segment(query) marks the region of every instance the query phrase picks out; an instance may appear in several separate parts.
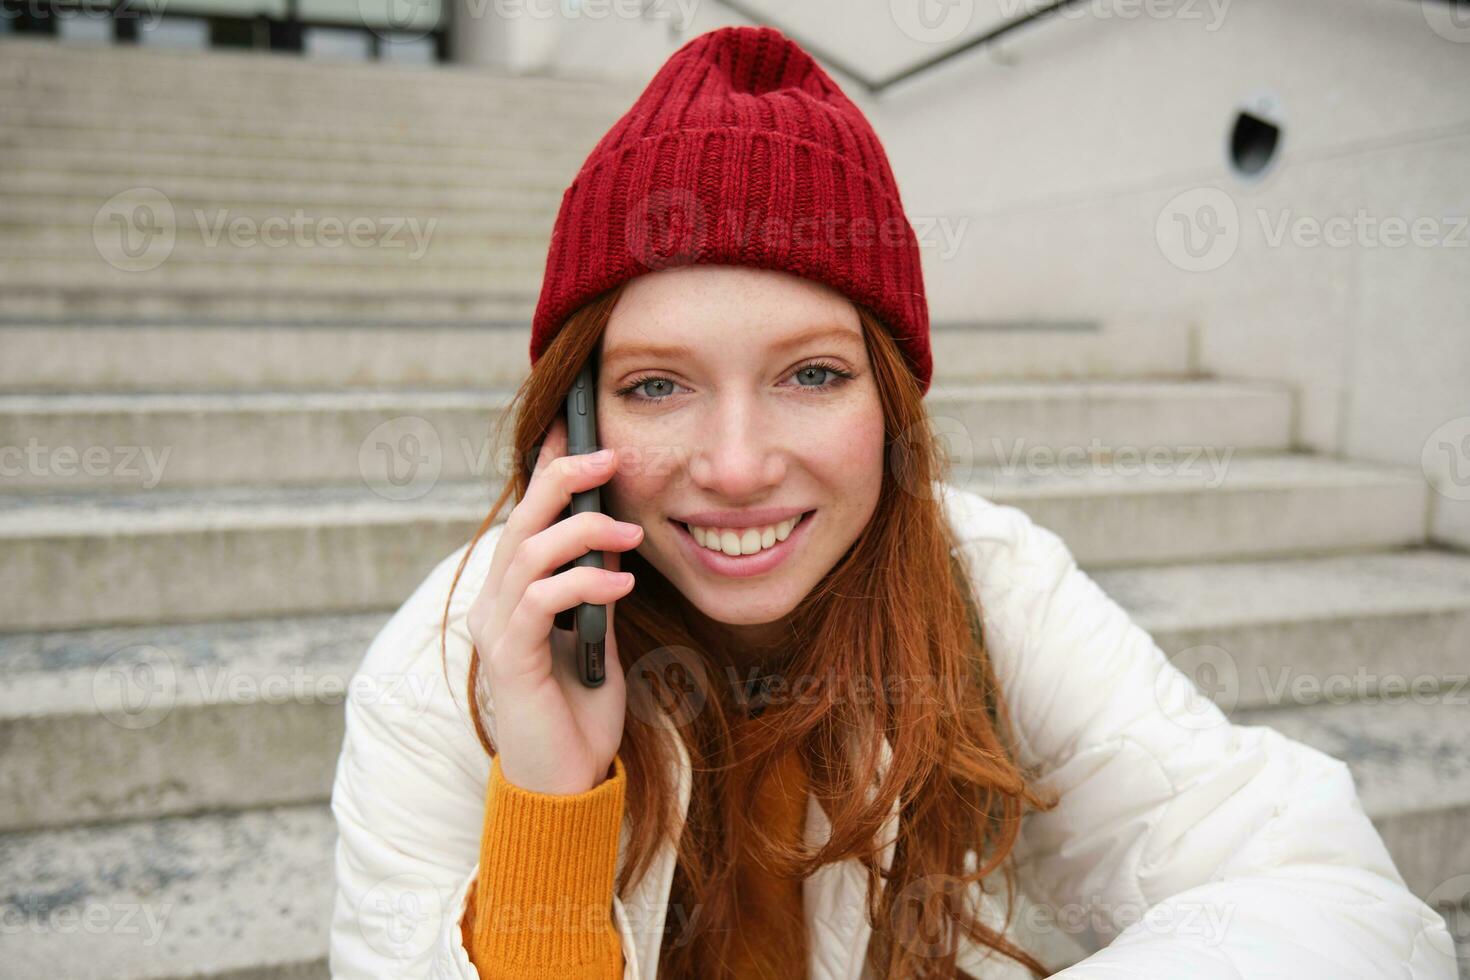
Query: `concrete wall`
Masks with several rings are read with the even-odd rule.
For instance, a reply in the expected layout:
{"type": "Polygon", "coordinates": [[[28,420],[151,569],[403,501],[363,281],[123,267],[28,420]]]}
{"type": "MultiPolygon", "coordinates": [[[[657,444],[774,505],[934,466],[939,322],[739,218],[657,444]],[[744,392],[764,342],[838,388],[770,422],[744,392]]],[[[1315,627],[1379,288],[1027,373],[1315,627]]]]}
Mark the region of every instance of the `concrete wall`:
{"type": "MultiPolygon", "coordinates": [[[[1112,322],[1162,318],[1198,333],[1200,367],[1211,374],[1285,381],[1300,393],[1298,442],[1303,449],[1424,468],[1437,487],[1434,533],[1470,548],[1470,146],[1470,22],[1437,0],[1099,0],[1050,19],[871,98],[851,78],[836,75],[882,136],[924,247],[925,274],[935,318],[1093,317],[1112,322]],[[1266,114],[1283,128],[1275,164],[1257,178],[1240,178],[1229,164],[1228,135],[1242,107],[1266,114]]],[[[658,0],[644,17],[585,0],[581,15],[536,20],[538,44],[526,46],[520,70],[645,79],[690,36],[742,19],[712,0],[658,0]]],[[[1018,7],[980,1],[953,7],[969,19],[947,26],[897,22],[888,4],[856,5],[826,0],[770,8],[772,21],[879,76],[954,44],[1018,7]]]]}

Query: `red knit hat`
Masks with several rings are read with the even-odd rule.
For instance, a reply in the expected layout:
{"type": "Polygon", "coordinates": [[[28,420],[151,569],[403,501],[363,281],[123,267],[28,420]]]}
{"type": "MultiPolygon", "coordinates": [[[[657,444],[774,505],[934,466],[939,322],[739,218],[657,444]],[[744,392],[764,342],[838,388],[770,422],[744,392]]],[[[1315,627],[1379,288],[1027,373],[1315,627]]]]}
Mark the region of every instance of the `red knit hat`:
{"type": "Polygon", "coordinates": [[[746,265],[780,270],[825,283],[874,310],[896,338],[923,392],[928,390],[932,368],[928,313],[916,236],[905,214],[886,155],[867,119],[805,50],[772,27],[726,27],[695,37],[670,56],[628,112],[599,141],[566,191],[553,229],[539,301],[533,319],[530,353],[533,366],[571,313],[612,286],[655,269],[688,264],[746,265]]]}

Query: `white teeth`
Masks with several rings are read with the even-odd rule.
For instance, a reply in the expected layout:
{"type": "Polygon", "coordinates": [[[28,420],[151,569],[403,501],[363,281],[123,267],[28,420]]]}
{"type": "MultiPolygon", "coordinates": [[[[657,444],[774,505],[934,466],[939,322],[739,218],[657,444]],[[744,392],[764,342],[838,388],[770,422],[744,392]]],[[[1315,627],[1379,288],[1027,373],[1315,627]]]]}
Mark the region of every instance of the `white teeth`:
{"type": "Polygon", "coordinates": [[[732,556],[749,555],[774,546],[777,542],[784,541],[801,518],[799,516],[775,524],[757,528],[734,529],[726,528],[708,528],[687,524],[691,534],[699,545],[732,556]]]}

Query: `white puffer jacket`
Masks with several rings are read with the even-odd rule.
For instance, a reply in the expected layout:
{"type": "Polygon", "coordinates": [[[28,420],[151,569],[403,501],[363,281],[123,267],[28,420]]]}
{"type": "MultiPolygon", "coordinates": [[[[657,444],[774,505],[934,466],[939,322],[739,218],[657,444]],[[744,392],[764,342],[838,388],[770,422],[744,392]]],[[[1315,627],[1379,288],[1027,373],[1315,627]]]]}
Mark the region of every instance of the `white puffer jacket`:
{"type": "MultiPolygon", "coordinates": [[[[1054,810],[1027,815],[1015,858],[1026,899],[1009,935],[1047,962],[1075,962],[1057,975],[1075,980],[1204,980],[1272,977],[1455,980],[1452,940],[1441,916],[1409,892],[1361,805],[1345,764],[1265,727],[1234,726],[1175,669],[1148,635],[1080,569],[1059,537],[1016,508],[943,485],[944,508],[975,581],[994,665],[1015,721],[1022,764],[1035,765],[1062,800],[1054,810]]],[[[445,558],[381,630],[353,682],[331,804],[340,833],[335,859],[337,887],[330,941],[330,973],[343,978],[426,977],[477,980],[458,927],[477,865],[489,763],[471,727],[462,683],[470,656],[464,613],[481,586],[502,523],[477,545],[454,597],[448,641],[448,679],[440,668],[439,623],[448,586],[463,549],[445,558]]],[[[862,966],[871,928],[864,913],[865,874],[856,860],[827,866],[803,884],[812,980],[872,980],[862,966]]],[[[672,842],[665,842],[649,874],[612,904],[629,980],[654,980],[675,858],[672,842]]],[[[1030,976],[1004,957],[979,966],[978,951],[966,946],[960,964],[985,977],[1030,976]]],[[[822,841],[829,825],[814,801],[808,809],[807,837],[822,841]]],[[[677,782],[687,807],[690,775],[685,757],[677,782]]],[[[880,840],[892,840],[896,810],[880,840]]]]}

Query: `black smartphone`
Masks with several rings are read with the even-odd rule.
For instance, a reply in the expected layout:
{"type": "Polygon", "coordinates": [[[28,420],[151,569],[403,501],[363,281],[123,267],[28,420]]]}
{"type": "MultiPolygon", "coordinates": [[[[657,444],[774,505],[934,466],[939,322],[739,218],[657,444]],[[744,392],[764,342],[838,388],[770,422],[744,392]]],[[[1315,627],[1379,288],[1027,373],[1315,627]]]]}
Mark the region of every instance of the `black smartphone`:
{"type": "MultiPolygon", "coordinates": [[[[554,624],[560,629],[576,631],[577,673],[585,687],[598,687],[605,681],[605,645],[607,625],[607,610],[604,604],[581,603],[577,607],[557,613],[554,624]]],[[[600,448],[597,440],[595,390],[597,374],[597,353],[595,347],[568,392],[564,404],[569,455],[592,453],[600,448]]],[[[573,493],[569,507],[563,511],[562,519],[588,511],[601,512],[601,486],[595,486],[588,490],[573,493]]],[[[605,567],[604,552],[592,549],[558,569],[558,573],[577,566],[605,567]]]]}

